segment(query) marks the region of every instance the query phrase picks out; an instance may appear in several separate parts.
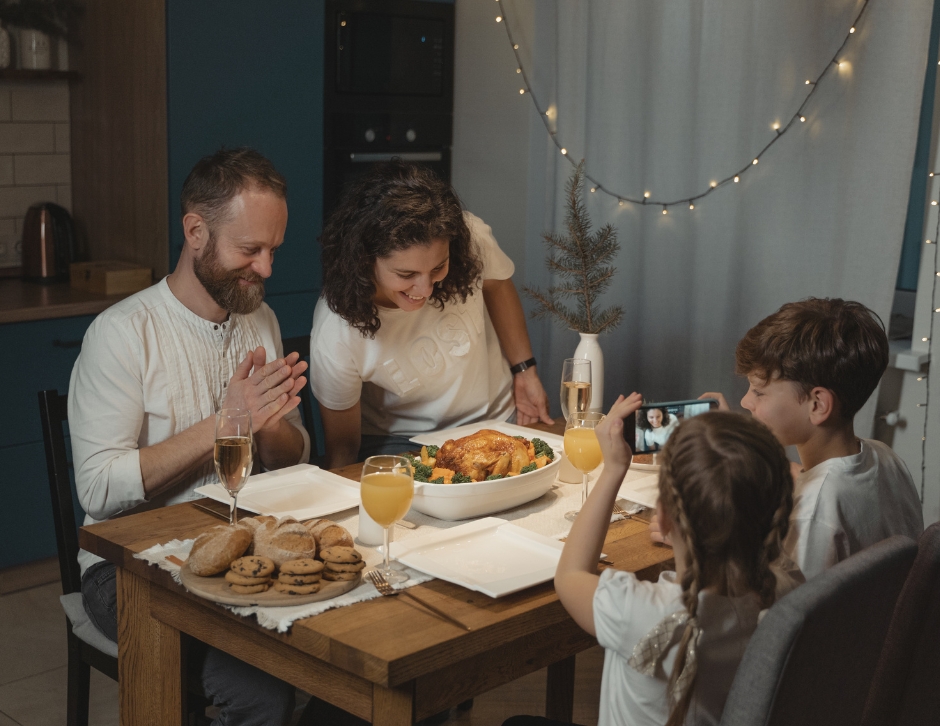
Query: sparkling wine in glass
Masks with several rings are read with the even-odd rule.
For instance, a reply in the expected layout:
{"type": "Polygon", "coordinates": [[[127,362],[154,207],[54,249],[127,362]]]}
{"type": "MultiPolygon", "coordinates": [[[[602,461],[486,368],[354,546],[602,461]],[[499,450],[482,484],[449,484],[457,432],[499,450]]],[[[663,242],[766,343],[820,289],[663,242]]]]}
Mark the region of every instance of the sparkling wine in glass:
{"type": "Polygon", "coordinates": [[[230,524],[237,524],[237,495],[246,482],[251,471],[253,462],[251,416],[247,409],[221,409],[216,415],[214,458],[215,468],[221,485],[230,494],[230,524]]]}
{"type": "MultiPolygon", "coordinates": [[[[573,412],[567,417],[564,439],[564,450],[566,456],[573,466],[582,473],[582,491],[581,506],[583,507],[588,494],[588,474],[599,466],[603,460],[601,449],[594,429],[604,418],[603,414],[596,412],[573,412]]],[[[570,521],[574,520],[580,510],[566,512],[565,517],[570,521]]]]}
{"type": "Polygon", "coordinates": [[[389,528],[398,520],[404,517],[411,505],[414,492],[414,484],[412,463],[404,456],[381,455],[367,458],[364,463],[361,478],[361,501],[368,515],[383,528],[384,556],[384,565],[378,569],[389,583],[403,582],[408,579],[407,575],[390,567],[389,556],[389,528]]]}
{"type": "Polygon", "coordinates": [[[564,360],[561,380],[560,399],[562,413],[566,421],[571,413],[587,411],[590,406],[592,393],[591,378],[591,361],[586,359],[573,358],[564,360]]]}

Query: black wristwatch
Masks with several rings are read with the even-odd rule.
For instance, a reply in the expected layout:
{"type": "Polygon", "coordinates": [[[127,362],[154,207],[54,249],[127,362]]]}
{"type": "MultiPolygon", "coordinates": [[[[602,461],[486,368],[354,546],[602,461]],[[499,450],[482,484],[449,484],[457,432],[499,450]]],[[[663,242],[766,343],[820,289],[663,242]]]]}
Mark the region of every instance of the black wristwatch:
{"type": "Polygon", "coordinates": [[[527,369],[536,366],[536,360],[533,356],[532,358],[516,364],[510,367],[509,369],[512,375],[515,375],[521,373],[527,369]]]}

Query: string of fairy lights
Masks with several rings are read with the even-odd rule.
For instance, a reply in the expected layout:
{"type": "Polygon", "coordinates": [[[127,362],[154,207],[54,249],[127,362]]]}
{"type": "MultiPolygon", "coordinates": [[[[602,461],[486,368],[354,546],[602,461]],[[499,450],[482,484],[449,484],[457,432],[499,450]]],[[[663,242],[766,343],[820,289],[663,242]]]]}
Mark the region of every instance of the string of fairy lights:
{"type": "MultiPolygon", "coordinates": [[[[662,215],[668,215],[670,207],[684,206],[694,211],[696,202],[726,185],[739,183],[744,175],[756,165],[772,146],[794,127],[807,121],[807,107],[823,79],[834,70],[845,66],[844,49],[855,32],[871,0],[864,0],[862,6],[837,50],[830,61],[814,79],[806,79],[804,84],[809,90],[798,109],[785,125],[775,121],[771,126],[775,134],[749,162],[725,178],[712,180],[705,190],[691,196],[678,199],[664,200],[654,198],[649,190],[644,191],[642,196],[636,196],[609,189],[591,175],[589,169],[585,169],[585,179],[591,184],[590,193],[603,193],[617,200],[620,207],[627,203],[662,209],[662,215]]],[[[552,114],[536,97],[520,57],[519,46],[514,38],[504,10],[503,0],[496,0],[500,11],[494,20],[504,26],[516,60],[516,74],[520,75],[523,87],[519,89],[519,94],[529,96],[543,123],[549,136],[561,155],[575,168],[578,162],[562,142],[556,128],[552,128],[552,114]]]]}
{"type": "MultiPolygon", "coordinates": [[[[936,314],[940,312],[940,308],[937,304],[937,282],[940,277],[940,267],[938,267],[938,258],[937,245],[940,240],[940,210],[938,210],[937,220],[933,239],[924,240],[926,245],[933,245],[933,268],[929,322],[926,336],[922,337],[921,341],[927,343],[928,352],[927,371],[922,373],[916,380],[925,382],[924,402],[916,405],[924,410],[924,416],[921,452],[922,456],[921,467],[921,499],[923,503],[925,494],[928,420],[928,408],[930,392],[930,374],[933,362],[932,349],[932,341],[936,314]]],[[[931,180],[940,174],[940,172],[930,172],[928,176],[931,180]]],[[[931,206],[938,207],[938,200],[931,200],[931,206]]]]}

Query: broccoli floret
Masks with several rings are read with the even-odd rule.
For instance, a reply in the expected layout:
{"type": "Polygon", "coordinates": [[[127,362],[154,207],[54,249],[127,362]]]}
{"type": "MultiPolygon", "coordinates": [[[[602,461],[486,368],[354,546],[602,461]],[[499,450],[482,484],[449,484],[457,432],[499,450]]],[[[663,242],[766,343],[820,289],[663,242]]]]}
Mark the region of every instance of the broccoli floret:
{"type": "Polygon", "coordinates": [[[435,479],[431,480],[430,479],[430,483],[441,484],[445,484],[444,477],[445,476],[441,476],[435,479]]]}
{"type": "Polygon", "coordinates": [[[520,471],[520,474],[525,474],[534,471],[538,468],[536,463],[533,462],[523,467],[520,471]]]}
{"type": "Polygon", "coordinates": [[[431,467],[424,464],[422,464],[419,459],[414,465],[414,476],[415,480],[427,482],[429,479],[433,471],[431,467]]]}
{"type": "Polygon", "coordinates": [[[506,476],[503,474],[493,474],[486,477],[486,481],[503,479],[506,476]]]}
{"type": "Polygon", "coordinates": [[[525,440],[523,436],[521,435],[518,435],[511,437],[517,440],[525,440]]]}
{"type": "Polygon", "coordinates": [[[451,483],[455,484],[462,483],[470,483],[473,481],[470,477],[459,472],[458,472],[453,475],[451,483]]]}
{"type": "Polygon", "coordinates": [[[432,445],[427,445],[427,453],[429,457],[435,457],[440,447],[432,445]]]}
{"type": "Polygon", "coordinates": [[[544,441],[538,438],[533,438],[532,443],[534,448],[534,452],[536,457],[544,455],[551,461],[553,461],[555,456],[553,449],[544,441]]]}

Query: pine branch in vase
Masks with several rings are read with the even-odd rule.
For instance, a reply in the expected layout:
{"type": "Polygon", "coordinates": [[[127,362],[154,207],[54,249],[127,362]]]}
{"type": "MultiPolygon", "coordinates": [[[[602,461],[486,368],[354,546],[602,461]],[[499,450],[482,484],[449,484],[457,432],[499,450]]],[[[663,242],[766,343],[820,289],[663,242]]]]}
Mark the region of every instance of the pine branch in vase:
{"type": "Polygon", "coordinates": [[[567,235],[545,234],[543,238],[549,251],[546,265],[559,282],[545,290],[523,286],[524,293],[537,303],[531,317],[538,318],[552,317],[564,325],[581,333],[597,334],[613,330],[622,320],[624,313],[622,306],[614,306],[601,310],[597,309],[598,299],[608,288],[617,270],[611,264],[619,250],[616,230],[608,223],[592,234],[590,220],[583,202],[584,163],[582,159],[566,185],[567,201],[566,221],[567,235]],[[575,310],[564,303],[573,298],[575,310]]]}

